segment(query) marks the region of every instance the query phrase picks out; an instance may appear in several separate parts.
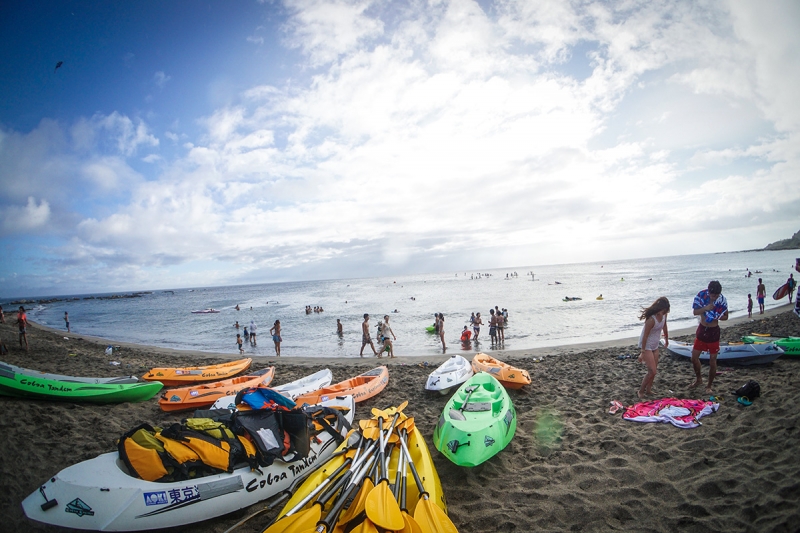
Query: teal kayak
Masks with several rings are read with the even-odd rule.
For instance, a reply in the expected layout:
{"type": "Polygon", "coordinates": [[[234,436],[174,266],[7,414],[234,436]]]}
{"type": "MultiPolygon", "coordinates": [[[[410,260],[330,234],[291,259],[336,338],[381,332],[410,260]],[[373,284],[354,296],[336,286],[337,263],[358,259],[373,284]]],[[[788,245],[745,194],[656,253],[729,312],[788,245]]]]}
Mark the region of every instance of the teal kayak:
{"type": "Polygon", "coordinates": [[[457,465],[470,467],[479,465],[494,456],[507,446],[515,434],[517,422],[515,410],[506,390],[499,381],[489,374],[482,372],[475,375],[464,383],[450,399],[445,406],[433,434],[434,445],[440,452],[457,465]]]}
{"type": "Polygon", "coordinates": [[[32,399],[79,402],[106,403],[135,402],[148,400],[157,394],[163,387],[161,382],[146,382],[127,384],[92,383],[61,381],[32,376],[10,370],[6,368],[0,368],[0,395],[32,399]]]}

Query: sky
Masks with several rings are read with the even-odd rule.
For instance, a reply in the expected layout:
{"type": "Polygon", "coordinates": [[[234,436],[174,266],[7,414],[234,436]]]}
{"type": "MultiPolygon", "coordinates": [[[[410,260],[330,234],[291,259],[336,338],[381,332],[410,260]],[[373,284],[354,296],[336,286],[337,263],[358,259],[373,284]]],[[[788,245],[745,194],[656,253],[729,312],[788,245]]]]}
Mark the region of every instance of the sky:
{"type": "Polygon", "coordinates": [[[791,0],[770,2],[418,0],[55,1],[0,3],[0,296],[55,295],[440,272],[758,249],[800,231],[800,3],[791,0]]]}

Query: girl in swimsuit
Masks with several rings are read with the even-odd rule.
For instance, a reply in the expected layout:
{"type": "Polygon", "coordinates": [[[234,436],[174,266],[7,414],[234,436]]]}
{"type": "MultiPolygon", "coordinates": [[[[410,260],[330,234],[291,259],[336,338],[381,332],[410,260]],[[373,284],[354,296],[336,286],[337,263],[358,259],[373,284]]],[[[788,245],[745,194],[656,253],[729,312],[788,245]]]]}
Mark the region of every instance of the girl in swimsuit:
{"type": "Polygon", "coordinates": [[[642,382],[637,394],[640,399],[647,395],[652,394],[652,385],[657,372],[657,366],[659,359],[659,341],[663,333],[665,340],[665,347],[669,344],[666,317],[670,310],[670,305],[667,297],[660,297],[648,308],[643,309],[639,319],[645,321],[638,345],[641,350],[641,354],[638,361],[645,363],[648,371],[642,382]]]}
{"type": "Polygon", "coordinates": [[[281,330],[280,320],[276,320],[273,327],[269,330],[275,345],[276,355],[280,358],[280,343],[283,341],[280,334],[281,330]]]}

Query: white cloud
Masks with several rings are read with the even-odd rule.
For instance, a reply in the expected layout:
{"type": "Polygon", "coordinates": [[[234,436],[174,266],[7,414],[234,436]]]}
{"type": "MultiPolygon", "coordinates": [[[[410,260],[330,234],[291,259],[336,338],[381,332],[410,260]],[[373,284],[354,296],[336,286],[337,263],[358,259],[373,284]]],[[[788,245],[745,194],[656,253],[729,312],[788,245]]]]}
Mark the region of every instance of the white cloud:
{"type": "Polygon", "coordinates": [[[3,227],[3,234],[26,233],[40,229],[45,226],[50,217],[50,206],[46,200],[40,200],[38,204],[33,196],[27,198],[27,204],[23,206],[10,205],[5,207],[4,210],[2,223],[3,227]]]}
{"type": "Polygon", "coordinates": [[[154,75],[153,80],[154,84],[160,89],[163,89],[167,82],[171,81],[171,76],[166,75],[163,71],[157,71],[154,75]]]}

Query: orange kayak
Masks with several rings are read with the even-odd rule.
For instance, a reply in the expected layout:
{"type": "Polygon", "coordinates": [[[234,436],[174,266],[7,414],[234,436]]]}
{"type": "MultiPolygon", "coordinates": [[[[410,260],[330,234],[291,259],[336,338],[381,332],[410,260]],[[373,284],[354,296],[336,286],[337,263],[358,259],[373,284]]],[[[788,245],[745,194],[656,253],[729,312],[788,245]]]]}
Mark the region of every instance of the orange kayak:
{"type": "Polygon", "coordinates": [[[254,373],[221,381],[168,390],[163,392],[158,404],[163,411],[174,411],[194,409],[200,409],[211,406],[219,398],[229,395],[234,395],[241,390],[252,387],[267,386],[272,382],[275,372],[275,367],[269,367],[254,373]]]}
{"type": "Polygon", "coordinates": [[[473,370],[476,374],[479,372],[486,372],[494,376],[506,389],[518,389],[531,383],[531,378],[526,370],[511,366],[488,355],[483,353],[479,353],[474,356],[472,363],[473,370]]]}
{"type": "Polygon", "coordinates": [[[360,375],[298,397],[295,400],[297,405],[307,404],[312,405],[340,396],[352,395],[355,402],[361,402],[376,395],[382,391],[388,383],[389,377],[388,368],[385,366],[381,366],[360,375]]]}
{"type": "Polygon", "coordinates": [[[171,368],[153,368],[141,378],[147,381],[160,381],[166,386],[173,386],[184,385],[192,383],[213,381],[230,378],[248,369],[252,363],[252,359],[249,358],[226,363],[199,367],[171,368]]]}

